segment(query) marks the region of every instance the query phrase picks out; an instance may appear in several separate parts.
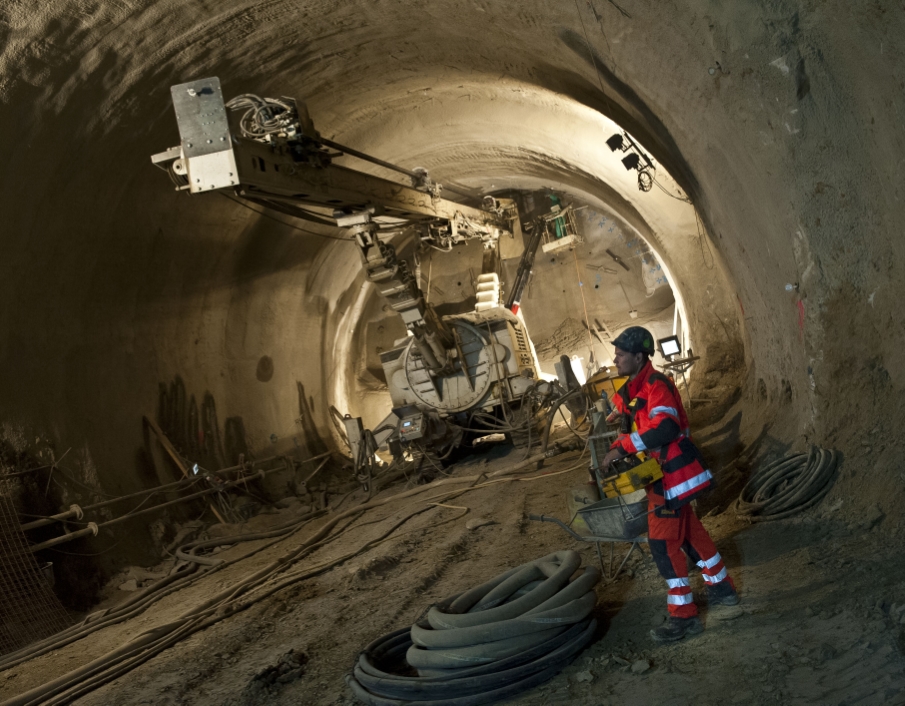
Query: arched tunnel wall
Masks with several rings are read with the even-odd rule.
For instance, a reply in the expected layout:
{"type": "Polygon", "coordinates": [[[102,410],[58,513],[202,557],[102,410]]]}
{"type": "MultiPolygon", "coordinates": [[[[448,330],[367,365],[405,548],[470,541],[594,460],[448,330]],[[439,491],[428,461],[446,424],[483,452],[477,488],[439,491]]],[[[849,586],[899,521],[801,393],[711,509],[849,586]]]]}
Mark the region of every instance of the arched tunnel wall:
{"type": "Polygon", "coordinates": [[[337,326],[361,287],[354,246],[300,233],[217,196],[176,195],[148,158],[177,142],[168,86],[193,78],[218,74],[230,92],[303,97],[323,134],[403,164],[424,163],[438,176],[484,185],[488,179],[523,174],[603,195],[657,246],[681,290],[708,374],[743,372],[742,395],[729,398],[736,436],[747,441],[767,434],[783,445],[805,438],[856,452],[861,434],[900,411],[902,323],[896,307],[902,286],[903,80],[901,6],[873,3],[767,1],[731,4],[708,0],[567,3],[456,1],[437,3],[147,2],[9,4],[1,11],[0,98],[0,419],[5,443],[32,453],[71,450],[83,480],[120,493],[141,483],[142,416],[156,414],[161,386],[179,377],[200,408],[209,392],[220,423],[241,417],[244,437],[253,448],[312,443],[329,432],[326,411],[336,365],[337,326]],[[606,180],[602,114],[629,130],[696,203],[706,234],[667,223],[663,194],[632,192],[631,182],[606,180]],[[549,123],[527,122],[543,110],[549,123]]]}

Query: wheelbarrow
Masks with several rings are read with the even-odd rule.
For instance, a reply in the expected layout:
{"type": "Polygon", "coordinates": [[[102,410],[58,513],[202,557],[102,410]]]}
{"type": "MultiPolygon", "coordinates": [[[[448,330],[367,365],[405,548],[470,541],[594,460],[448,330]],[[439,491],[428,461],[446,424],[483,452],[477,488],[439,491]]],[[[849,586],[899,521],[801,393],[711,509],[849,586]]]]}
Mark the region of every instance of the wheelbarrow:
{"type": "Polygon", "coordinates": [[[577,541],[594,543],[600,564],[603,577],[609,582],[614,581],[619,575],[636,548],[643,554],[639,544],[648,542],[646,535],[647,529],[647,503],[645,490],[641,490],[630,494],[602,500],[579,509],[576,514],[581,516],[592,534],[588,536],[583,536],[572,529],[571,525],[551,516],[530,514],[529,519],[533,521],[554,523],[558,525],[577,541]],[[629,543],[630,547],[618,567],[614,570],[615,543],[629,543]],[[609,571],[605,569],[600,543],[610,543],[609,571]]]}

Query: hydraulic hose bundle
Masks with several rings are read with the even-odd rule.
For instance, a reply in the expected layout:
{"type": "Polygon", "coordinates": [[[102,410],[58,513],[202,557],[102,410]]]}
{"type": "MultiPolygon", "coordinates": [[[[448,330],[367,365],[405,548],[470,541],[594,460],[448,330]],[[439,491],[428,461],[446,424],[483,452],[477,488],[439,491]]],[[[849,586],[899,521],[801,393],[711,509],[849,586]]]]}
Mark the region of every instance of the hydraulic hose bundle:
{"type": "Polygon", "coordinates": [[[575,580],[569,580],[582,563],[578,554],[572,550],[558,552],[516,567],[479,586],[441,601],[411,628],[404,628],[379,638],[365,648],[347,681],[360,702],[374,706],[387,706],[414,703],[425,706],[468,706],[491,703],[510,697],[550,679],[565,666],[593,639],[597,621],[589,617],[596,603],[595,584],[600,580],[600,571],[588,566],[575,580]],[[402,676],[413,668],[420,676],[402,676]]]}
{"type": "Polygon", "coordinates": [[[838,460],[838,452],[812,446],[808,454],[800,453],[784,457],[755,472],[744,487],[737,502],[736,513],[753,521],[765,521],[781,519],[793,515],[818,503],[830,489],[838,460]]]}
{"type": "MultiPolygon", "coordinates": [[[[520,406],[516,409],[512,410],[506,400],[502,400],[503,419],[478,409],[473,410],[466,425],[460,427],[463,431],[489,433],[494,432],[516,434],[527,438],[527,446],[530,451],[533,436],[538,428],[544,426],[540,439],[542,451],[546,452],[554,417],[561,406],[583,397],[583,406],[586,412],[589,403],[586,393],[582,387],[566,391],[557,382],[537,381],[528,388],[522,396],[520,406]]],[[[585,439],[570,426],[570,430],[584,443],[585,439]]]]}

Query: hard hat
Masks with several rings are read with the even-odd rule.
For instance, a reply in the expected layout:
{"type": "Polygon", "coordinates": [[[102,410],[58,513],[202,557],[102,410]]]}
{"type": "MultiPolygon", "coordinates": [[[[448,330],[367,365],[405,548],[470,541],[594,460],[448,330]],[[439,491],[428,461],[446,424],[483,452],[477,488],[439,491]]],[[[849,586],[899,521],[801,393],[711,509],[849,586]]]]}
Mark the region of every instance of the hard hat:
{"type": "Polygon", "coordinates": [[[624,330],[611,344],[624,351],[631,353],[645,353],[652,356],[655,352],[653,335],[645,328],[638,326],[632,326],[624,330]]]}

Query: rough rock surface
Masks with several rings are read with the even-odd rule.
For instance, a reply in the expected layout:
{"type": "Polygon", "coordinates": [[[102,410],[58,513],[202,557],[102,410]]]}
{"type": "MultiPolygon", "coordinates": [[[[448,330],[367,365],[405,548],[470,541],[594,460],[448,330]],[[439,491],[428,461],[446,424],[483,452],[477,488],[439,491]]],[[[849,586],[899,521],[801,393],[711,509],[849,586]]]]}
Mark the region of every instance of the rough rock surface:
{"type": "MultiPolygon", "coordinates": [[[[178,198],[148,158],[178,141],[169,103],[169,85],[197,76],[219,75],[230,92],[248,90],[304,97],[317,124],[333,138],[403,164],[426,166],[436,178],[488,189],[557,185],[612,215],[653,248],[684,308],[702,379],[740,373],[742,396],[727,388],[720,401],[736,401],[737,434],[753,440],[768,427],[787,444],[800,434],[850,448],[874,425],[870,417],[901,414],[898,404],[877,390],[901,388],[903,364],[896,307],[905,267],[897,224],[902,222],[903,82],[902,13],[883,3],[682,0],[665,4],[593,2],[566,8],[537,1],[512,5],[454,0],[425,6],[413,0],[391,3],[249,2],[178,4],[168,0],[74,6],[70,0],[51,0],[38,6],[14,2],[2,7],[0,184],[4,257],[0,263],[0,364],[7,371],[0,410],[6,438],[27,438],[32,452],[69,448],[78,480],[135,489],[135,449],[143,443],[139,418],[157,408],[159,385],[183,380],[186,403],[215,402],[219,420],[242,418],[230,443],[291,448],[329,435],[328,406],[378,415],[381,397],[356,393],[364,320],[350,320],[360,311],[388,318],[362,277],[351,245],[306,234],[222,198],[178,198]],[[658,187],[644,194],[603,141],[624,126],[658,164],[658,187]],[[685,190],[698,212],[679,199],[685,190]]],[[[452,277],[476,265],[453,259],[446,273],[436,257],[437,276],[452,277]]],[[[881,483],[865,491],[882,501],[890,489],[881,483]]],[[[467,277],[450,281],[465,292],[467,277]]]]}
{"type": "Polygon", "coordinates": [[[568,318],[559,325],[551,336],[535,343],[536,351],[539,359],[545,361],[558,361],[561,355],[570,353],[588,348],[589,334],[581,321],[573,318],[568,318]]]}

